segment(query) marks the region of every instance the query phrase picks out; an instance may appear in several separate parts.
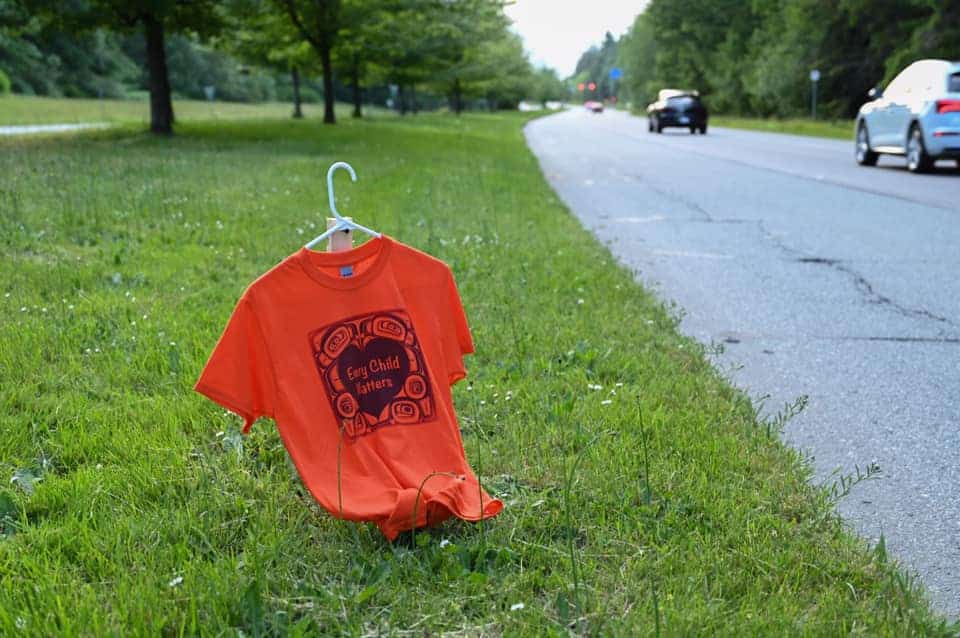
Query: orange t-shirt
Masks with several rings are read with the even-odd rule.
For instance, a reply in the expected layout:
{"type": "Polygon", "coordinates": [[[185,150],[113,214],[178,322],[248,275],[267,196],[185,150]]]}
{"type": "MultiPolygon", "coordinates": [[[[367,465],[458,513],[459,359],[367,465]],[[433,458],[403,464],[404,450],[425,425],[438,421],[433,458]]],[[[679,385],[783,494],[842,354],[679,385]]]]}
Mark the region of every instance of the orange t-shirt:
{"type": "Polygon", "coordinates": [[[375,522],[391,541],[402,531],[441,521],[453,515],[471,522],[499,514],[503,504],[482,490],[465,457],[450,386],[466,376],[462,355],[473,353],[473,343],[451,271],[443,262],[383,235],[349,251],[326,253],[302,249],[260,277],[244,292],[194,389],[244,418],[244,433],[261,416],[272,417],[302,480],[320,504],[333,515],[349,519],[375,522]]]}

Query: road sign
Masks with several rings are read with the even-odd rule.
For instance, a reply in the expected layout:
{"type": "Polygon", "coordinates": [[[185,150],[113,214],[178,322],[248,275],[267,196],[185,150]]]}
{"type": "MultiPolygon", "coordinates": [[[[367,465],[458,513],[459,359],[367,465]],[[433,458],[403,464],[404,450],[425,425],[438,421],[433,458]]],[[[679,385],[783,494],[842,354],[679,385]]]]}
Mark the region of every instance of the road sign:
{"type": "Polygon", "coordinates": [[[619,67],[615,67],[610,70],[609,75],[610,79],[615,80],[619,80],[622,76],[622,71],[619,67]]]}
{"type": "Polygon", "coordinates": [[[817,69],[812,69],[809,76],[812,82],[817,82],[821,79],[821,74],[819,70],[817,69]]]}

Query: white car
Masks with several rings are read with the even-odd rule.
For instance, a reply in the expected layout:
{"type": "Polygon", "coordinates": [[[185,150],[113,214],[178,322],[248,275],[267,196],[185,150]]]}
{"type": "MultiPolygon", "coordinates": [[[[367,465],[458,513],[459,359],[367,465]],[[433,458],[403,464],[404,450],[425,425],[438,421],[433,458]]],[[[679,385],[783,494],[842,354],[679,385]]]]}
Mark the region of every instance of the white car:
{"type": "Polygon", "coordinates": [[[924,172],[930,170],[937,159],[954,159],[960,169],[960,63],[941,60],[920,60],[906,67],[884,90],[873,89],[868,93],[872,100],[861,107],[856,120],[856,161],[862,166],[875,166],[880,154],[906,155],[908,169],[913,172],[924,172]]]}

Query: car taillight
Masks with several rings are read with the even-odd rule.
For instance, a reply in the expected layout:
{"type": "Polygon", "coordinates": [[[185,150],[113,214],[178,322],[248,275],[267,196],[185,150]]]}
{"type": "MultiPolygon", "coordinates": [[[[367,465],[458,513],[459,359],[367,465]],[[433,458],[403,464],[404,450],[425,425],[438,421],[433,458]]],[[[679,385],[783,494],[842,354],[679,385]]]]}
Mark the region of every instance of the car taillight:
{"type": "Polygon", "coordinates": [[[936,101],[936,109],[938,114],[939,113],[960,112],[960,99],[944,99],[936,101]]]}

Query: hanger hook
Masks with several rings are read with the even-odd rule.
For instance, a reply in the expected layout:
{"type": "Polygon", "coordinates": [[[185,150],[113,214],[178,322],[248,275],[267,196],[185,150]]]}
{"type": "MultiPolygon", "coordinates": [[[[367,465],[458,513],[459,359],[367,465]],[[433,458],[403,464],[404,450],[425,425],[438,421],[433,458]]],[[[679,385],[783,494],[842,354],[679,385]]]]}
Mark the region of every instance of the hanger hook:
{"type": "Polygon", "coordinates": [[[346,169],[349,173],[353,182],[357,182],[357,176],[352,166],[346,162],[338,161],[331,165],[327,174],[328,196],[330,209],[335,217],[339,220],[343,220],[343,218],[337,210],[335,203],[333,180],[334,173],[340,168],[346,169]]]}

